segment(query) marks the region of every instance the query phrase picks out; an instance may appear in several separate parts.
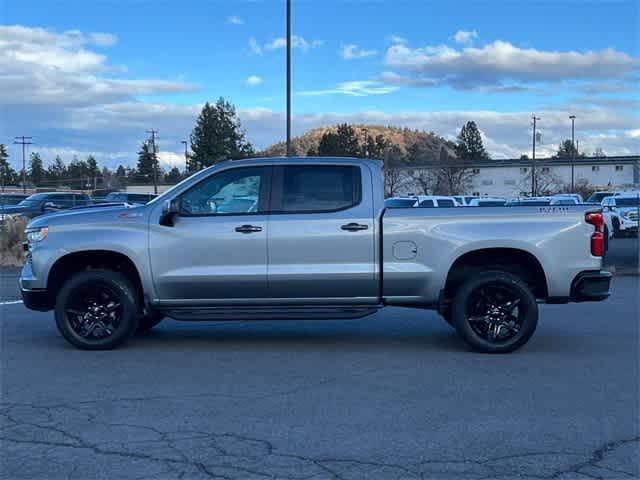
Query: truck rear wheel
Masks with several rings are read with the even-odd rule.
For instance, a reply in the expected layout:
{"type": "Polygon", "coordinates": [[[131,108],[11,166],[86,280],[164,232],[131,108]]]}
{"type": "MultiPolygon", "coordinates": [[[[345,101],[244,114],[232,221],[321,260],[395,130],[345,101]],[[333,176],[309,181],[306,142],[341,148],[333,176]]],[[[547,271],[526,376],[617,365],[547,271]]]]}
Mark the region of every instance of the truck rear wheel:
{"type": "Polygon", "coordinates": [[[536,298],[528,285],[517,276],[510,273],[499,271],[489,271],[474,276],[461,285],[454,299],[451,310],[453,325],[467,344],[477,351],[487,353],[506,353],[516,350],[528,342],[537,327],[538,313],[536,298]]]}
{"type": "Polygon", "coordinates": [[[140,312],[138,297],[132,284],[123,274],[109,270],[96,269],[76,273],[64,282],[56,298],[55,313],[57,327],[66,340],[78,348],[90,350],[102,350],[111,349],[119,345],[136,331],[140,312]]]}

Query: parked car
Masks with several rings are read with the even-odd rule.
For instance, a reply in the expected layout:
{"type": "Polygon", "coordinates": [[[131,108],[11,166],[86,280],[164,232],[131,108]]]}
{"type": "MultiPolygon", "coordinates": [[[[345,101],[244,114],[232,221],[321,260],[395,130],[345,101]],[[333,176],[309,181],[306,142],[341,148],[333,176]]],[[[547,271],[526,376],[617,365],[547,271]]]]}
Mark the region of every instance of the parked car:
{"type": "Polygon", "coordinates": [[[150,329],[166,316],[182,320],[243,319],[320,319],[365,317],[388,305],[437,310],[471,347],[482,352],[510,352],[524,345],[536,330],[539,303],[564,303],[572,301],[599,301],[608,297],[611,274],[601,270],[604,251],[601,208],[572,206],[557,212],[534,209],[453,209],[384,208],[382,162],[362,159],[302,157],[298,158],[262,158],[222,162],[194,174],[146,205],[73,210],[35,218],[27,227],[29,255],[19,282],[26,307],[36,310],[54,310],[57,327],[66,340],[83,350],[115,348],[138,330],[150,329]],[[214,199],[256,194],[257,206],[245,205],[246,211],[219,212],[214,199]]]}
{"type": "Polygon", "coordinates": [[[607,197],[616,195],[615,194],[615,192],[611,191],[596,191],[589,196],[586,202],[587,203],[594,203],[601,204],[601,202],[607,197]]]}
{"type": "Polygon", "coordinates": [[[575,203],[579,204],[584,203],[583,197],[580,194],[576,193],[558,193],[560,194],[555,194],[550,197],[553,199],[557,199],[570,198],[575,200],[575,203]]]}
{"type": "Polygon", "coordinates": [[[27,197],[21,201],[16,205],[5,207],[1,210],[0,222],[4,221],[3,215],[19,215],[31,218],[44,214],[75,207],[91,205],[91,201],[87,195],[79,193],[55,192],[48,192],[46,193],[37,193],[27,197]]]}
{"type": "Polygon", "coordinates": [[[453,198],[457,201],[460,206],[469,206],[470,202],[477,197],[471,196],[454,196],[453,198]]]}
{"type": "Polygon", "coordinates": [[[5,206],[9,206],[17,204],[29,196],[27,194],[13,193],[0,193],[0,210],[5,206]]]}
{"type": "Polygon", "coordinates": [[[413,207],[417,205],[417,197],[391,197],[384,200],[384,206],[387,208],[400,208],[413,207]]]}
{"type": "Polygon", "coordinates": [[[523,197],[521,198],[511,199],[507,201],[505,205],[508,206],[547,206],[551,205],[552,200],[548,197],[523,197]]]}
{"type": "Polygon", "coordinates": [[[122,202],[120,203],[141,204],[146,204],[158,196],[151,193],[140,193],[118,192],[112,192],[107,194],[104,198],[104,203],[115,203],[122,202]]]}
{"type": "Polygon", "coordinates": [[[578,199],[574,197],[570,197],[566,196],[568,197],[553,197],[552,196],[550,205],[554,206],[558,206],[577,205],[583,203],[579,201],[578,200],[578,199]]]}
{"type": "Polygon", "coordinates": [[[418,202],[415,206],[420,208],[443,207],[455,207],[462,206],[451,196],[437,196],[434,195],[430,196],[417,196],[418,202]]]}
{"type": "Polygon", "coordinates": [[[507,200],[503,198],[481,197],[475,197],[469,202],[468,206],[475,207],[505,207],[507,200]]]}
{"type": "Polygon", "coordinates": [[[622,195],[606,197],[602,202],[603,211],[607,229],[613,237],[619,237],[638,234],[638,214],[640,206],[640,196],[631,194],[620,194],[622,195]]]}

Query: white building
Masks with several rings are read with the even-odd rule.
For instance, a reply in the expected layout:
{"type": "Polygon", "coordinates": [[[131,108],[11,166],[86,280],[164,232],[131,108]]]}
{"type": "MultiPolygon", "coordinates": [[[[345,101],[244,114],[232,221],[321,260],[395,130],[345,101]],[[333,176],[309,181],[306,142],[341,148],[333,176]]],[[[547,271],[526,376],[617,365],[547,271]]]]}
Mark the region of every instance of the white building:
{"type": "MultiPolygon", "coordinates": [[[[468,168],[470,180],[465,191],[455,193],[470,195],[512,197],[530,195],[533,165],[531,159],[503,159],[499,160],[489,160],[464,164],[450,163],[453,168],[468,168]]],[[[600,190],[614,189],[619,190],[640,188],[640,156],[598,157],[576,158],[573,167],[574,184],[578,185],[586,181],[593,188],[600,190]]],[[[571,159],[542,158],[536,160],[537,193],[542,194],[548,191],[557,191],[571,189],[572,165],[571,159]]],[[[420,183],[414,179],[421,176],[434,176],[442,167],[434,164],[417,167],[400,167],[396,169],[402,172],[404,178],[397,194],[420,193],[420,183]]]]}

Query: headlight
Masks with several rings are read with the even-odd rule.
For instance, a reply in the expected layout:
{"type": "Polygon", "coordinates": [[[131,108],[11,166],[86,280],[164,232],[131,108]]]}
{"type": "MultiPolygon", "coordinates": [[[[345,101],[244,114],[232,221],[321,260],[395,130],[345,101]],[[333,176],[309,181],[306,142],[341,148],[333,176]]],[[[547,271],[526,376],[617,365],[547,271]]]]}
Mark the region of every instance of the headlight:
{"type": "Polygon", "coordinates": [[[41,227],[39,228],[27,229],[25,231],[28,243],[31,244],[39,242],[45,239],[48,234],[48,227],[41,227]]]}
{"type": "Polygon", "coordinates": [[[621,214],[622,217],[628,220],[630,219],[629,216],[630,212],[625,212],[621,214]]]}

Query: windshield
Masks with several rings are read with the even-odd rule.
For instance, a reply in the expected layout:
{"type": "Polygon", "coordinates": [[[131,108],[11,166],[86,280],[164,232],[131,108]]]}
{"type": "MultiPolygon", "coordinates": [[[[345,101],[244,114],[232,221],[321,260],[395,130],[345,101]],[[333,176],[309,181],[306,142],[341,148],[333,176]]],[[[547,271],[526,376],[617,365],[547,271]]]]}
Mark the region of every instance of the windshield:
{"type": "Polygon", "coordinates": [[[43,201],[46,200],[47,196],[46,194],[35,194],[21,201],[18,205],[18,206],[29,207],[37,205],[43,201]]]}
{"type": "Polygon", "coordinates": [[[614,195],[610,192],[595,192],[588,198],[587,202],[592,203],[599,203],[605,198],[614,195]]]}
{"type": "Polygon", "coordinates": [[[635,207],[640,206],[640,201],[638,197],[634,198],[635,197],[631,197],[629,198],[616,198],[615,200],[616,206],[621,207],[635,207]]]}

